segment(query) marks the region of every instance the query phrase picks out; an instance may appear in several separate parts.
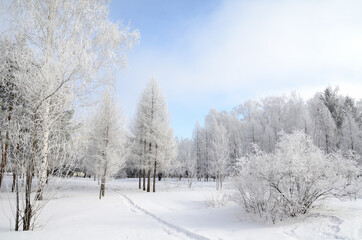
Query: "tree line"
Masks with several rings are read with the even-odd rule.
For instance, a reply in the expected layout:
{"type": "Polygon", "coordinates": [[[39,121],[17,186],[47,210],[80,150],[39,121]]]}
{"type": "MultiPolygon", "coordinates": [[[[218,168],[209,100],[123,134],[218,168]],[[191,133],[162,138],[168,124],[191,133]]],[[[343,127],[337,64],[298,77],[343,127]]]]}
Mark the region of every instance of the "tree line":
{"type": "Polygon", "coordinates": [[[310,137],[315,145],[328,154],[339,150],[343,152],[352,151],[361,157],[362,151],[362,101],[340,94],[338,87],[328,87],[322,92],[317,92],[313,98],[305,101],[295,92],[288,95],[267,97],[257,101],[249,100],[239,105],[229,112],[212,109],[206,117],[202,127],[197,121],[191,139],[178,139],[178,157],[174,158],[171,166],[176,166],[169,172],[174,176],[181,177],[187,177],[191,182],[193,178],[207,181],[211,179],[217,182],[217,189],[222,187],[222,183],[225,178],[231,176],[235,173],[237,160],[251,153],[255,144],[263,151],[269,153],[274,151],[278,142],[283,134],[290,134],[296,131],[301,131],[310,137]]]}

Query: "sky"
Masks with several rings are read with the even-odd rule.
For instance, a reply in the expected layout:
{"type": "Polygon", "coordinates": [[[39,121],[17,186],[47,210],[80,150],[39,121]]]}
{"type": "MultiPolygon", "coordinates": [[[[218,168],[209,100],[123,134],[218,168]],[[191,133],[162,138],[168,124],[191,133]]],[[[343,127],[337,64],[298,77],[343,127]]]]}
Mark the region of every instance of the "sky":
{"type": "Polygon", "coordinates": [[[311,98],[315,93],[329,86],[339,86],[340,93],[359,99],[362,97],[362,16],[359,12],[362,8],[362,1],[325,0],[327,1],[311,0],[296,1],[292,0],[259,1],[241,0],[117,0],[110,4],[110,16],[113,21],[121,21],[140,31],[140,42],[128,54],[128,68],[118,76],[118,96],[124,113],[129,120],[133,118],[139,98],[147,83],[155,75],[167,100],[171,123],[176,137],[191,137],[196,121],[203,122],[204,117],[211,108],[227,111],[249,99],[257,100],[269,96],[277,96],[296,91],[305,99],[311,98]]]}

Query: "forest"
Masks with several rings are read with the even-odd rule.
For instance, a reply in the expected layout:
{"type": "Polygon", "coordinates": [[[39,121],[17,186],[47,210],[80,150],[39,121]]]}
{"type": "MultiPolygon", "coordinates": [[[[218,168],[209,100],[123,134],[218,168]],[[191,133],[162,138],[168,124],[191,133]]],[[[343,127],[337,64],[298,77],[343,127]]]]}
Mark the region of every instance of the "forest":
{"type": "MultiPolygon", "coordinates": [[[[127,68],[127,55],[141,40],[139,31],[121,23],[110,21],[108,1],[99,0],[83,1],[63,0],[49,0],[45,1],[21,0],[3,2],[10,25],[9,30],[3,32],[0,39],[0,133],[1,155],[0,180],[0,235],[8,239],[45,239],[56,234],[69,234],[64,239],[77,238],[77,231],[58,209],[72,209],[74,217],[89,216],[100,221],[94,224],[110,238],[119,221],[123,221],[122,227],[129,226],[118,238],[145,239],[151,234],[147,229],[140,230],[144,224],[155,230],[152,236],[162,239],[233,239],[248,236],[255,240],[270,230],[270,239],[281,239],[277,232],[287,232],[283,238],[313,239],[298,232],[309,226],[304,234],[318,233],[314,239],[357,239],[362,236],[361,220],[362,112],[362,101],[340,93],[339,86],[327,86],[308,100],[295,91],[284,95],[264,97],[258,100],[248,100],[235,106],[231,111],[218,111],[212,107],[202,122],[195,122],[191,139],[175,136],[166,98],[156,77],[150,77],[138,99],[135,115],[128,122],[122,113],[117,94],[117,75],[127,68]],[[53,229],[49,219],[50,231],[45,223],[49,212],[62,230],[53,229]],[[341,209],[349,216],[329,213],[341,209]],[[351,226],[339,231],[344,221],[351,226]],[[243,235],[248,227],[257,231],[243,235]],[[113,215],[116,209],[127,213],[113,215]],[[231,212],[237,212],[244,218],[236,217],[231,212]],[[34,230],[35,235],[25,235],[30,230],[34,230]],[[15,236],[13,231],[24,234],[15,236]],[[226,224],[218,224],[216,218],[226,224]],[[189,215],[179,216],[183,211],[189,215]],[[138,236],[137,231],[146,231],[138,236]],[[215,225],[223,229],[218,232],[215,225]],[[281,225],[285,222],[295,225],[281,225]]],[[[97,235],[90,230],[85,236],[93,240],[97,235]]],[[[91,224],[91,217],[80,220],[91,224]]]]}

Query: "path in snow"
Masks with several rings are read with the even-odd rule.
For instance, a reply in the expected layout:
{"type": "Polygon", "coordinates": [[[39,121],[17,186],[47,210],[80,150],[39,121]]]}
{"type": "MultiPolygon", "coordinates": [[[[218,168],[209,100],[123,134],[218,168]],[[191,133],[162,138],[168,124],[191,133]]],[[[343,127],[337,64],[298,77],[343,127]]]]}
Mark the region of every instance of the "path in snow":
{"type": "Polygon", "coordinates": [[[341,232],[341,224],[344,223],[344,220],[338,217],[333,215],[329,215],[321,214],[317,213],[317,214],[312,215],[307,218],[299,223],[296,223],[289,227],[283,229],[282,233],[294,239],[326,239],[331,240],[333,239],[350,240],[360,239],[349,236],[347,236],[341,232]]]}
{"type": "Polygon", "coordinates": [[[182,239],[184,239],[184,235],[190,239],[199,240],[209,240],[209,239],[205,237],[189,231],[181,227],[168,222],[151,213],[133,202],[129,197],[124,194],[121,193],[116,190],[114,190],[115,192],[121,196],[124,203],[128,206],[130,210],[136,213],[140,212],[147,215],[157,222],[158,223],[163,226],[163,229],[169,234],[177,233],[182,235],[182,239]]]}

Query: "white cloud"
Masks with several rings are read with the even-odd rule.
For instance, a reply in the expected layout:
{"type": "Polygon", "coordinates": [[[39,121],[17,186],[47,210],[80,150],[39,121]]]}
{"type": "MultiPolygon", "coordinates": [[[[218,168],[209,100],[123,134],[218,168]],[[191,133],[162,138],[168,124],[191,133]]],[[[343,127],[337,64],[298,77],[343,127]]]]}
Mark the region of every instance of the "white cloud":
{"type": "Polygon", "coordinates": [[[249,98],[256,99],[270,95],[277,95],[295,90],[305,97],[311,97],[316,91],[320,91],[329,86],[339,85],[341,92],[360,99],[362,90],[362,28],[361,1],[311,1],[235,1],[225,1],[222,7],[206,18],[195,18],[187,34],[179,36],[172,49],[146,49],[142,47],[131,56],[130,63],[131,69],[126,76],[135,82],[141,92],[145,82],[154,74],[158,77],[170,103],[181,104],[191,107],[195,106],[212,107],[236,105],[249,98]]]}

